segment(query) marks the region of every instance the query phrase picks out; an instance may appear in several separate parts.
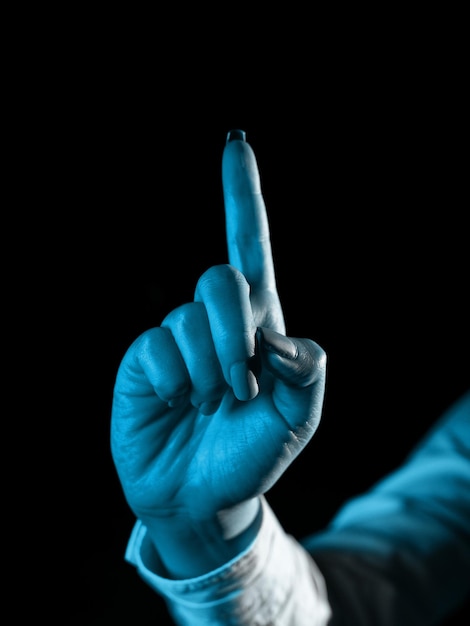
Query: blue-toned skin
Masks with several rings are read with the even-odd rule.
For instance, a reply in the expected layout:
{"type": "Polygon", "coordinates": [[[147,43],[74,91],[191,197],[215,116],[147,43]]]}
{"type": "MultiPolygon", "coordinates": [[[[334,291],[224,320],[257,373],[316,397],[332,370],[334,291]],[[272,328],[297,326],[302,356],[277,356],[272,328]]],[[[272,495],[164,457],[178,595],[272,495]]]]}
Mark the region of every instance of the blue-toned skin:
{"type": "Polygon", "coordinates": [[[111,432],[112,454],[128,505],[145,525],[170,577],[187,579],[217,568],[244,550],[258,533],[259,497],[273,485],[310,440],[318,426],[324,397],[326,357],[323,349],[310,339],[286,338],[283,314],[276,287],[268,224],[255,155],[241,133],[234,133],[223,149],[222,171],[229,264],[211,267],[198,279],[193,300],[171,311],[158,327],[149,330],[136,339],[124,356],[117,375],[112,411],[111,432]]]}

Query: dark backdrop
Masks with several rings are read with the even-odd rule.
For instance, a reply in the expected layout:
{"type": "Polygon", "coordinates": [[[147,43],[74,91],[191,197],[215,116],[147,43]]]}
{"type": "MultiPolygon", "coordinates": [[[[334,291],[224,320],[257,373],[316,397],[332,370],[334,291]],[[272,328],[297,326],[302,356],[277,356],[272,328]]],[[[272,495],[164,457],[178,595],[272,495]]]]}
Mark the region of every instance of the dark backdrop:
{"type": "Polygon", "coordinates": [[[42,313],[36,353],[54,361],[45,411],[49,418],[44,426],[55,454],[44,463],[50,470],[42,512],[52,531],[43,560],[55,570],[54,595],[61,598],[61,624],[86,626],[167,624],[164,606],[122,558],[134,520],[121,492],[109,452],[109,420],[114,375],[125,349],[140,332],[158,323],[171,308],[191,298],[199,274],[212,264],[226,261],[220,163],[226,132],[233,127],[244,128],[258,158],[269,216],[279,287],[290,335],[313,337],[328,353],[329,369],[323,421],[314,439],[267,496],[287,531],[298,537],[324,526],[344,499],[359,492],[397,465],[443,409],[469,386],[467,174],[460,153],[462,113],[459,85],[442,73],[439,91],[445,89],[446,98],[437,98],[436,81],[425,74],[382,79],[376,72],[346,75],[331,89],[291,91],[288,106],[279,105],[282,89],[255,98],[249,93],[228,103],[216,92],[199,104],[196,89],[175,96],[129,71],[123,76],[97,71],[90,76],[63,82],[57,98],[47,98],[47,116],[32,120],[30,158],[40,173],[28,182],[42,208],[31,213],[29,225],[45,234],[24,278],[34,292],[33,309],[42,313]]]}

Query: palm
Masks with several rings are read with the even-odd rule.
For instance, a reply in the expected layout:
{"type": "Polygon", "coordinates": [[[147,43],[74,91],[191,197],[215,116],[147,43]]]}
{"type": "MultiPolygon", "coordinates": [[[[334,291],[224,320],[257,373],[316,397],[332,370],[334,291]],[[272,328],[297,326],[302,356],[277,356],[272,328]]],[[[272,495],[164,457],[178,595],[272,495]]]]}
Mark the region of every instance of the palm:
{"type": "MultiPolygon", "coordinates": [[[[128,471],[122,480],[130,502],[135,510],[158,515],[162,508],[170,510],[194,507],[208,508],[215,511],[266,491],[279,475],[284,467],[300,450],[304,442],[292,438],[283,417],[275,406],[270,391],[271,383],[267,374],[262,384],[269,389],[248,403],[238,401],[228,388],[220,406],[213,415],[204,415],[191,405],[172,409],[162,406],[160,413],[135,435],[133,451],[126,447],[125,454],[135,459],[132,469],[126,464],[128,471]]],[[[149,389],[149,403],[154,404],[153,391],[149,389]]]]}

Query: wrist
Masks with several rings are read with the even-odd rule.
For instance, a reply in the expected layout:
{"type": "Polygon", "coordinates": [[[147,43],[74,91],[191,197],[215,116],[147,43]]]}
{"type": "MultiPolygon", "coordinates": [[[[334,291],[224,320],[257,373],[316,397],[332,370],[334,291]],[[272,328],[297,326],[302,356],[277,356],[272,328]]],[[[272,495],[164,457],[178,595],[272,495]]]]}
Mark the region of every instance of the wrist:
{"type": "Polygon", "coordinates": [[[220,511],[207,519],[194,519],[188,511],[183,511],[159,518],[141,519],[142,523],[146,526],[148,535],[154,546],[170,578],[179,579],[193,578],[207,573],[225,564],[246,550],[256,537],[260,528],[262,516],[262,508],[259,498],[254,498],[220,511]]]}

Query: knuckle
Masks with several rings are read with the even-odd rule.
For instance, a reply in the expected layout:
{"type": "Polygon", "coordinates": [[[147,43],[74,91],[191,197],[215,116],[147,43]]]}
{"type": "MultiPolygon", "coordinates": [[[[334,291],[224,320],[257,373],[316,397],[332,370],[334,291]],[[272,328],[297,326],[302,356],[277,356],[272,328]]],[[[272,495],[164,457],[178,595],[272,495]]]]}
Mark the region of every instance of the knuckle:
{"type": "Polygon", "coordinates": [[[200,319],[201,311],[204,307],[199,303],[186,303],[177,307],[167,314],[161,323],[161,327],[184,333],[192,328],[196,319],[200,319]]]}
{"type": "Polygon", "coordinates": [[[134,352],[136,355],[147,353],[152,351],[154,347],[160,343],[162,338],[162,335],[166,333],[167,331],[159,327],[153,327],[142,332],[135,340],[130,347],[130,351],[134,352]]]}
{"type": "Polygon", "coordinates": [[[308,386],[324,378],[326,371],[326,363],[327,359],[326,352],[313,340],[304,338],[299,345],[298,365],[300,374],[299,381],[302,379],[301,386],[308,386]]]}
{"type": "Polygon", "coordinates": [[[226,285],[229,282],[242,283],[246,283],[246,280],[242,273],[236,268],[228,264],[222,264],[209,267],[200,277],[197,284],[197,292],[210,292],[221,287],[226,285]]]}

